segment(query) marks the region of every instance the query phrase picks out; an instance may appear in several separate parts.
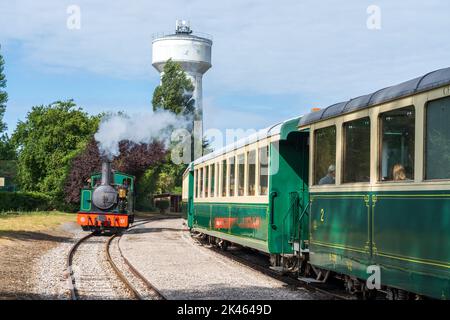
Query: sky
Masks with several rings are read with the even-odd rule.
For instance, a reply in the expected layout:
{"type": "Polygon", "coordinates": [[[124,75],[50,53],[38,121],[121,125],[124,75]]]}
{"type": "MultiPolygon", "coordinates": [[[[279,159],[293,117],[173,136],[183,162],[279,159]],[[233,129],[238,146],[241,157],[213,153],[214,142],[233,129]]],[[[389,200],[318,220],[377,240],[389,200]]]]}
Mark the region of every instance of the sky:
{"type": "Polygon", "coordinates": [[[277,122],[309,112],[314,107],[323,107],[411,79],[437,69],[449,66],[450,40],[450,2],[433,0],[426,1],[358,0],[334,1],[282,0],[278,1],[252,0],[210,1],[205,0],[175,1],[136,0],[132,1],[80,0],[0,0],[0,36],[1,52],[4,56],[9,98],[5,119],[11,134],[18,121],[23,121],[33,105],[48,104],[58,100],[72,99],[90,114],[121,110],[132,113],[151,110],[151,100],[154,88],[159,84],[159,75],[151,64],[153,33],[174,31],[176,19],[190,20],[192,30],[209,34],[213,36],[212,67],[203,77],[204,129],[261,129],[277,122]],[[80,10],[80,29],[71,29],[66,26],[71,14],[66,9],[75,4],[80,10]]]}

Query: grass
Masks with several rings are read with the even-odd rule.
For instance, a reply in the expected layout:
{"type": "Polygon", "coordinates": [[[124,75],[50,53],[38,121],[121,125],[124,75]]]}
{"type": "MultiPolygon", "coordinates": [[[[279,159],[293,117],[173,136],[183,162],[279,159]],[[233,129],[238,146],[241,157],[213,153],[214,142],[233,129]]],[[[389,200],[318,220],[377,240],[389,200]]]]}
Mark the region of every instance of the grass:
{"type": "Polygon", "coordinates": [[[39,211],[37,212],[12,212],[0,214],[0,239],[2,234],[2,233],[22,231],[23,232],[39,231],[51,229],[56,227],[62,223],[67,222],[76,222],[76,215],[72,214],[55,211],[39,211]]]}

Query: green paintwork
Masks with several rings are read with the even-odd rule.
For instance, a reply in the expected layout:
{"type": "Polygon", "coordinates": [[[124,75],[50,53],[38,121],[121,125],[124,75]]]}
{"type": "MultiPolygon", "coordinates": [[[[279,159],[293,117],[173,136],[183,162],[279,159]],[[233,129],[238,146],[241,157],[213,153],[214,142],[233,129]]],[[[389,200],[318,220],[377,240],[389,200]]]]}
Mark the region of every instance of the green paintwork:
{"type": "MultiPolygon", "coordinates": [[[[96,173],[91,176],[91,188],[83,188],[81,191],[80,208],[80,212],[90,212],[92,209],[92,194],[97,181],[101,180],[101,173],[96,173]]],[[[130,179],[129,189],[128,196],[128,204],[127,213],[134,212],[134,203],[135,199],[134,194],[134,185],[135,177],[121,172],[116,171],[113,175],[113,180],[115,185],[122,185],[124,179],[130,179]]],[[[116,208],[111,212],[117,213],[120,211],[116,208]]]]}
{"type": "Polygon", "coordinates": [[[437,298],[450,298],[450,193],[442,191],[426,192],[414,191],[416,192],[324,193],[311,195],[310,216],[310,257],[312,264],[363,279],[369,277],[365,269],[370,265],[379,265],[381,269],[381,283],[385,285],[437,298]]]}
{"type": "Polygon", "coordinates": [[[92,190],[90,189],[82,189],[81,193],[80,210],[82,212],[88,212],[91,210],[92,190]]]}
{"type": "Polygon", "coordinates": [[[201,229],[214,232],[217,235],[224,235],[234,236],[235,242],[246,246],[254,240],[266,243],[265,246],[267,252],[267,246],[268,236],[267,232],[268,228],[268,208],[267,204],[249,204],[227,203],[202,203],[196,202],[194,206],[194,211],[192,227],[195,229],[201,229]],[[230,228],[226,227],[219,227],[220,221],[233,221],[230,228]],[[252,222],[254,226],[259,226],[257,229],[248,223],[252,222]]]}
{"type": "Polygon", "coordinates": [[[192,228],[193,223],[194,213],[194,167],[192,163],[189,166],[188,186],[189,190],[188,193],[187,214],[188,220],[187,218],[188,226],[192,228]]]}
{"type": "MultiPolygon", "coordinates": [[[[292,243],[307,238],[307,233],[299,234],[299,217],[309,202],[308,187],[308,173],[307,148],[307,135],[297,132],[293,132],[286,136],[286,140],[282,140],[271,144],[270,153],[270,185],[269,195],[276,193],[276,196],[269,197],[269,207],[273,207],[273,224],[269,229],[269,251],[272,253],[293,253],[292,243]]],[[[307,220],[302,220],[303,230],[307,229],[307,220]]]]}
{"type": "MultiPolygon", "coordinates": [[[[134,191],[134,185],[135,177],[118,171],[117,171],[113,173],[114,184],[118,185],[122,184],[124,179],[129,179],[131,180],[130,187],[130,191],[134,191]]],[[[95,187],[96,181],[101,180],[101,173],[96,173],[91,176],[91,188],[95,187]]]]}

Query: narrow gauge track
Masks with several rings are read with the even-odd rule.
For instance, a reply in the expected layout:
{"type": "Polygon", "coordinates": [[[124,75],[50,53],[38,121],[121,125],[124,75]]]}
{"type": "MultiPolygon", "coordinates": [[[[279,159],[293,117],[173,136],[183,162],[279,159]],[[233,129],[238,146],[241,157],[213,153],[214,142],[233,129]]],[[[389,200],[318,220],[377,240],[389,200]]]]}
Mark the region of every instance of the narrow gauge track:
{"type": "MultiPolygon", "coordinates": [[[[104,247],[106,259],[118,278],[135,299],[140,300],[144,299],[143,297],[135,287],[128,279],[125,274],[117,265],[112,258],[110,251],[113,240],[117,237],[119,237],[117,244],[120,257],[124,263],[131,272],[143,285],[147,291],[151,293],[150,296],[156,300],[166,300],[165,296],[144,277],[129,261],[124,255],[120,247],[120,241],[122,234],[114,234],[109,237],[104,247]]],[[[81,244],[94,236],[94,233],[90,233],[76,241],[76,243],[71,248],[67,257],[67,268],[69,275],[69,284],[71,299],[77,301],[80,297],[79,290],[77,289],[73,274],[72,265],[73,267],[73,260],[75,253],[81,244]]],[[[138,221],[142,223],[134,224],[129,230],[137,226],[153,220],[158,219],[158,217],[138,221]]]]}
{"type": "MultiPolygon", "coordinates": [[[[151,292],[151,295],[154,300],[166,300],[166,297],[153,285],[135,268],[123,254],[120,245],[120,237],[117,244],[121,259],[129,269],[133,275],[143,283],[147,291],[151,292]]],[[[121,280],[133,293],[136,299],[143,300],[143,298],[140,294],[135,288],[127,279],[123,272],[118,268],[116,264],[113,260],[110,255],[110,246],[114,238],[118,236],[117,234],[113,234],[109,239],[105,248],[107,256],[108,261],[114,270],[117,275],[121,280]]]]}
{"type": "MultiPolygon", "coordinates": [[[[326,295],[336,300],[352,300],[356,298],[344,293],[331,292],[336,290],[324,288],[320,288],[317,284],[304,282],[290,275],[280,273],[271,269],[266,266],[243,257],[231,251],[226,251],[219,248],[213,245],[207,247],[207,248],[232,260],[249,268],[257,271],[265,275],[269,276],[286,284],[291,288],[302,287],[309,291],[321,293],[326,295]]],[[[194,237],[194,239],[202,245],[208,244],[206,242],[194,237]]]]}
{"type": "Polygon", "coordinates": [[[74,284],[73,272],[72,268],[74,255],[76,251],[81,244],[83,242],[94,236],[94,233],[90,233],[76,241],[74,245],[71,248],[68,254],[67,259],[66,265],[67,267],[66,269],[68,273],[68,282],[70,291],[71,299],[74,300],[78,300],[78,298],[79,294],[77,289],[74,284]]]}

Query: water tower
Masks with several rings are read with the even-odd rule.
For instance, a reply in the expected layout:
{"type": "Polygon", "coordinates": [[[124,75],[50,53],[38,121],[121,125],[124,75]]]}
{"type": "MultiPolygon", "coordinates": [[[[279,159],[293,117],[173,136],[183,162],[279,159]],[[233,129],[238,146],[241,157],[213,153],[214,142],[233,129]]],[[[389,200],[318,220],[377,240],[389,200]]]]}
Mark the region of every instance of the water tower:
{"type": "Polygon", "coordinates": [[[203,75],[211,66],[211,57],[212,37],[206,34],[195,33],[191,30],[189,22],[184,20],[177,20],[176,23],[175,33],[171,34],[158,34],[154,36],[152,44],[152,65],[162,74],[164,66],[169,59],[180,63],[183,68],[195,87],[193,97],[195,100],[195,116],[194,120],[203,122],[202,93],[202,79],[203,75]]]}

